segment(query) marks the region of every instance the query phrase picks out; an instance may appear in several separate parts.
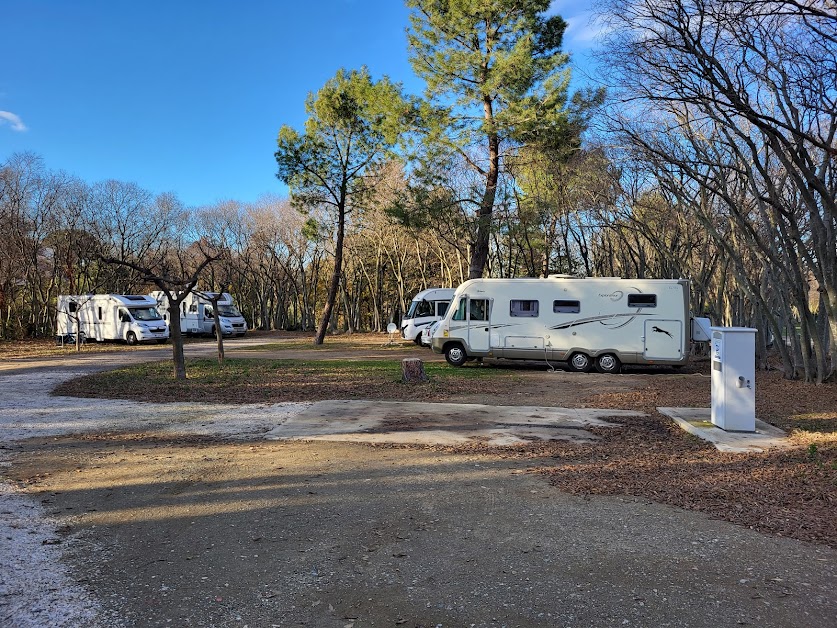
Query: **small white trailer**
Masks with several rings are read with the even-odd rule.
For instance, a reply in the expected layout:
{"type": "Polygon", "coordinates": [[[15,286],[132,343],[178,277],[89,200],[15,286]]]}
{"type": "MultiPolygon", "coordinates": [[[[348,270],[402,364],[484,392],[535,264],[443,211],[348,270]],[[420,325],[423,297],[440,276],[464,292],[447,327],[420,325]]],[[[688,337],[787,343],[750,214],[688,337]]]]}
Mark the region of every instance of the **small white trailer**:
{"type": "MultiPolygon", "coordinates": [[[[181,331],[186,334],[199,335],[215,335],[215,321],[212,300],[218,296],[217,304],[221,330],[223,336],[243,336],[248,330],[246,321],[237,307],[229,293],[222,293],[194,291],[187,295],[181,304],[180,319],[181,331]]],[[[155,300],[164,316],[168,316],[169,303],[163,291],[152,292],[149,296],[155,300]]]]}
{"type": "Polygon", "coordinates": [[[658,280],[552,276],[542,279],[476,279],[467,281],[458,287],[448,312],[434,333],[431,344],[435,352],[444,354],[450,364],[457,366],[476,358],[520,359],[565,362],[572,371],[586,372],[594,368],[603,373],[618,373],[623,364],[659,364],[679,366],[687,362],[691,333],[688,280],[658,280]]]}
{"type": "Polygon", "coordinates": [[[420,292],[414,297],[400,325],[402,338],[410,340],[420,344],[423,331],[433,323],[444,318],[455,290],[448,288],[431,288],[420,292]]]}
{"type": "Polygon", "coordinates": [[[121,340],[131,345],[146,341],[156,341],[163,344],[169,337],[169,327],[157,309],[156,300],[144,295],[94,294],[87,295],[59,295],[57,304],[56,337],[60,340],[68,340],[79,334],[84,341],[93,341],[121,340]]]}

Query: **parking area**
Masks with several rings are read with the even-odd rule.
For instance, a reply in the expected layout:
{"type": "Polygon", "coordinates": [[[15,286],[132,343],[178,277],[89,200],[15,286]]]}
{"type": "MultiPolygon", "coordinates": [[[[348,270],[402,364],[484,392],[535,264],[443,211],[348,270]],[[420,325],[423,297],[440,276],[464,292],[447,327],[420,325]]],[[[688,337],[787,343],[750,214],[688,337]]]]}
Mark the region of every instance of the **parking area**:
{"type": "MultiPolygon", "coordinates": [[[[534,370],[524,399],[488,390],[468,392],[466,404],[354,400],[245,404],[144,402],[50,396],[50,390],[63,379],[116,364],[116,356],[60,365],[30,364],[0,373],[0,422],[6,438],[0,452],[4,485],[0,495],[0,569],[7,575],[0,588],[0,623],[17,626],[98,626],[412,626],[625,626],[828,625],[836,615],[837,553],[826,546],[771,535],[638,496],[572,495],[542,472],[565,459],[561,469],[609,467],[616,448],[608,434],[619,433],[626,451],[639,447],[625,426],[654,424],[638,410],[584,408],[583,395],[600,389],[610,401],[629,399],[641,388],[644,375],[608,377],[534,370]]],[[[699,444],[686,455],[659,450],[662,439],[646,443],[661,456],[688,464],[699,444]]],[[[636,465],[627,473],[655,473],[636,465]]],[[[694,483],[709,482],[709,475],[694,476],[694,483]]]]}

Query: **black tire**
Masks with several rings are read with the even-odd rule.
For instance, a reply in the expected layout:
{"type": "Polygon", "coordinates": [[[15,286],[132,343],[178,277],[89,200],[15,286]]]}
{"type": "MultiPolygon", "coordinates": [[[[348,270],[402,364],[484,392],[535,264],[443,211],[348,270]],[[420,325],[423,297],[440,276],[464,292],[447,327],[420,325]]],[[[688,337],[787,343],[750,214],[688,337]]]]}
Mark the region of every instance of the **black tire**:
{"type": "Polygon", "coordinates": [[[422,332],[418,332],[420,333],[414,338],[414,343],[419,346],[423,346],[421,344],[422,332]]]}
{"type": "Polygon", "coordinates": [[[587,354],[580,352],[575,352],[570,357],[568,361],[569,369],[574,372],[589,372],[593,366],[593,363],[591,359],[587,354]]]}
{"type": "Polygon", "coordinates": [[[134,346],[138,344],[138,340],[135,333],[133,331],[129,331],[126,335],[126,343],[130,346],[134,346]]]}
{"type": "Polygon", "coordinates": [[[461,367],[469,359],[462,345],[458,343],[453,343],[446,346],[444,352],[446,360],[451,366],[461,367]]]}
{"type": "Polygon", "coordinates": [[[159,344],[165,344],[167,343],[167,339],[158,339],[157,342],[159,344]]]}
{"type": "Polygon", "coordinates": [[[606,374],[617,374],[621,372],[621,363],[615,354],[607,353],[599,356],[596,360],[596,369],[599,373],[606,374]]]}

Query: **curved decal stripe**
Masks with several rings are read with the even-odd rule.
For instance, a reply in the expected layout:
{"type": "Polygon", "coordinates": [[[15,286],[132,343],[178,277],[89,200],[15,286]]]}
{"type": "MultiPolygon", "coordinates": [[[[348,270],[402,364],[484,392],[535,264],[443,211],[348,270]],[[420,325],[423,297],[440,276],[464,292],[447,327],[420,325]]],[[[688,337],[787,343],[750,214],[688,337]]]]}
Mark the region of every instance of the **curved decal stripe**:
{"type": "Polygon", "coordinates": [[[616,319],[629,317],[628,319],[619,325],[612,327],[616,329],[620,328],[630,323],[636,316],[651,316],[651,314],[635,313],[620,314],[606,315],[581,319],[577,319],[566,323],[550,327],[550,329],[556,330],[569,328],[592,323],[598,323],[603,324],[608,321],[612,321],[616,319]]]}

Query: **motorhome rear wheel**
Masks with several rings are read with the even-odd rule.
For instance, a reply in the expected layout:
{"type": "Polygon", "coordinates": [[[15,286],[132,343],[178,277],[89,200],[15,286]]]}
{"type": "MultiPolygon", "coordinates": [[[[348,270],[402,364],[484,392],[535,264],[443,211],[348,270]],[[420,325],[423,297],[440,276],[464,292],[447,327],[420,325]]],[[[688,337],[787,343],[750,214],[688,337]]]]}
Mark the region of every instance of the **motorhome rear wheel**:
{"type": "Polygon", "coordinates": [[[618,374],[621,369],[621,364],[618,358],[613,354],[608,353],[598,356],[596,362],[596,368],[600,373],[607,374],[618,374]]]}

